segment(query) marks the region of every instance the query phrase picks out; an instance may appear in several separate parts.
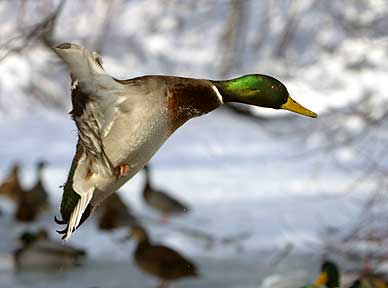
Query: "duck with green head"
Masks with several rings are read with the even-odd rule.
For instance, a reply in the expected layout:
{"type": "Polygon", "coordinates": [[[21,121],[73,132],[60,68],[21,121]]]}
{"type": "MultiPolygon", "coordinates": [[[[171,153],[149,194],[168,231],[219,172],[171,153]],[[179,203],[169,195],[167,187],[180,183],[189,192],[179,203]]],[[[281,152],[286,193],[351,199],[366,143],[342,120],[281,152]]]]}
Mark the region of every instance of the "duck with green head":
{"type": "Polygon", "coordinates": [[[319,275],[316,279],[314,283],[309,285],[304,286],[304,288],[315,288],[319,287],[336,288],[340,287],[340,275],[339,270],[337,266],[334,262],[330,261],[324,261],[321,267],[321,271],[319,275]]]}
{"type": "Polygon", "coordinates": [[[36,232],[26,231],[21,234],[19,238],[21,245],[14,253],[15,265],[17,269],[61,269],[77,265],[85,258],[86,252],[82,249],[76,248],[51,239],[50,238],[46,230],[42,229],[36,232]]]}
{"type": "Polygon", "coordinates": [[[55,48],[56,53],[62,58],[69,69],[72,83],[71,96],[73,107],[71,114],[78,131],[78,141],[77,150],[65,185],[61,206],[61,220],[56,219],[57,223],[68,225],[63,231],[65,240],[69,238],[72,233],[90,214],[100,203],[137,173],[151,158],[172,133],[190,119],[207,113],[229,102],[234,102],[275,109],[284,109],[315,118],[316,114],[300,105],[291,98],[285,86],[278,80],[270,76],[258,74],[247,75],[229,80],[219,81],[159,75],[144,76],[126,80],[118,80],[107,74],[104,69],[99,55],[76,44],[64,43],[55,48]]]}

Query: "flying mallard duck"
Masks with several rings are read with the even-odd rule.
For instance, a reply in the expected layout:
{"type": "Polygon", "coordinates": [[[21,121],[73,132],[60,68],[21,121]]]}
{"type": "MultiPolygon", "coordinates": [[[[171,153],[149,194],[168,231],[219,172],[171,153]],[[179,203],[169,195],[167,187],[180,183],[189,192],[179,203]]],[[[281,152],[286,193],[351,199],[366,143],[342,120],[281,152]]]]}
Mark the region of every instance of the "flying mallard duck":
{"type": "Polygon", "coordinates": [[[194,264],[174,250],[165,246],[152,244],[145,230],[139,226],[135,226],[129,230],[130,238],[134,238],[138,243],[134,253],[134,260],[137,266],[143,271],[160,279],[160,285],[157,287],[167,287],[167,282],[181,278],[198,276],[197,270],[194,264]]]}
{"type": "Polygon", "coordinates": [[[97,210],[100,213],[99,218],[98,225],[101,230],[111,230],[116,228],[132,226],[137,225],[138,221],[134,215],[131,212],[129,208],[122,200],[118,193],[114,193],[109,196],[97,210]]]}
{"type": "Polygon", "coordinates": [[[18,198],[15,216],[16,220],[23,222],[31,222],[35,220],[41,213],[48,210],[49,206],[48,199],[48,194],[44,187],[42,177],[42,172],[46,164],[42,161],[39,161],[36,166],[37,180],[35,185],[29,190],[20,192],[18,198]]]}
{"type": "Polygon", "coordinates": [[[147,204],[152,208],[162,213],[162,219],[168,219],[168,216],[172,214],[179,214],[186,213],[190,210],[186,205],[174,198],[166,192],[161,190],[157,190],[152,186],[150,176],[150,164],[146,164],[143,169],[145,171],[146,181],[143,190],[143,198],[146,204],[147,204]]]}
{"type": "Polygon", "coordinates": [[[150,159],[173,132],[190,119],[207,113],[228,102],[238,102],[263,107],[288,110],[311,117],[317,117],[317,114],[303,107],[291,98],[285,86],[279,81],[269,76],[257,74],[247,75],[234,79],[223,81],[166,76],[144,76],[126,80],[118,80],[105,73],[100,56],[76,44],[64,43],[55,48],[56,53],[63,59],[70,71],[73,109],[70,113],[78,129],[78,142],[75,154],[64,190],[61,206],[62,220],[55,219],[57,223],[68,225],[62,232],[67,240],[76,228],[89,216],[93,209],[137,173],[150,159]]]}
{"type": "Polygon", "coordinates": [[[69,267],[80,263],[81,259],[85,257],[86,253],[83,250],[66,245],[56,241],[50,240],[47,231],[41,230],[35,233],[29,231],[23,232],[19,239],[22,243],[22,247],[15,251],[14,256],[16,266],[18,269],[57,268],[69,267]]]}
{"type": "Polygon", "coordinates": [[[6,197],[15,202],[19,199],[19,196],[23,191],[19,178],[20,165],[19,163],[15,163],[11,168],[9,173],[0,185],[0,195],[2,195],[6,197]]]}
{"type": "Polygon", "coordinates": [[[323,287],[332,288],[336,288],[340,287],[340,274],[339,270],[337,266],[334,262],[328,261],[324,261],[321,267],[321,271],[319,275],[313,284],[305,286],[303,287],[306,288],[315,288],[325,286],[323,287]]]}

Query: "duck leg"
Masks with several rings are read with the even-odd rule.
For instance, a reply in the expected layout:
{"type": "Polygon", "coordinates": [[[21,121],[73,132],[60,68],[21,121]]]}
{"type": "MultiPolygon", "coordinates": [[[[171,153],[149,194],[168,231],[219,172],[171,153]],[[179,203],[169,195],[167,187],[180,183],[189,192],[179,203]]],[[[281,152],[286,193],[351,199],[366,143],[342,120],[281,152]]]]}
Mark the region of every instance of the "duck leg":
{"type": "Polygon", "coordinates": [[[119,178],[126,175],[128,173],[129,169],[129,165],[126,163],[120,164],[116,166],[113,165],[109,158],[106,154],[103,147],[102,141],[101,140],[101,144],[102,150],[101,148],[102,154],[102,158],[106,165],[106,166],[110,167],[111,170],[114,175],[118,178],[119,178]]]}
{"type": "Polygon", "coordinates": [[[126,164],[121,164],[115,167],[114,169],[114,173],[117,178],[119,178],[126,175],[128,173],[129,169],[129,165],[125,163],[126,164]]]}

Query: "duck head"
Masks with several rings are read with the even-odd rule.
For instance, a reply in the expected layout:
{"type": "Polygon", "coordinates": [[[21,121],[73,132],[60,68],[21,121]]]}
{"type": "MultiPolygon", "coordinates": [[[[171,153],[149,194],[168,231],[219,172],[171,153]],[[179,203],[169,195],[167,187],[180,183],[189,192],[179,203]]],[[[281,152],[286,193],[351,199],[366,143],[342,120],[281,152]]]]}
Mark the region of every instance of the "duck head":
{"type": "Polygon", "coordinates": [[[24,245],[28,245],[33,243],[39,240],[46,240],[50,237],[48,237],[48,233],[46,230],[42,229],[41,229],[35,233],[28,231],[23,232],[19,237],[19,241],[24,245]]]}
{"type": "Polygon", "coordinates": [[[36,241],[36,235],[33,233],[29,231],[25,231],[27,232],[24,232],[20,235],[18,240],[24,245],[27,245],[32,243],[36,241]]]}
{"type": "Polygon", "coordinates": [[[339,287],[340,281],[340,276],[338,268],[336,264],[330,261],[326,261],[322,264],[321,271],[314,284],[318,287],[320,287],[324,285],[329,288],[334,288],[339,287]]]}
{"type": "Polygon", "coordinates": [[[291,98],[284,84],[283,84],[278,80],[270,76],[259,74],[252,74],[246,75],[234,79],[223,81],[211,81],[217,88],[222,97],[224,103],[231,102],[243,103],[261,107],[279,109],[283,109],[314,118],[316,118],[317,114],[307,109],[291,98]]]}

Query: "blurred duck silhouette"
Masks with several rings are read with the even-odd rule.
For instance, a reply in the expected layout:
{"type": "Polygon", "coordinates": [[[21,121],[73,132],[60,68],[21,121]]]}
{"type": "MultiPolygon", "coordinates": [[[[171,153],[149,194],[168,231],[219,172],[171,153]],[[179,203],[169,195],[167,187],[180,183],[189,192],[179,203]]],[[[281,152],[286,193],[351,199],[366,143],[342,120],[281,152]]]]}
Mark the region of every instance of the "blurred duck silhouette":
{"type": "Polygon", "coordinates": [[[340,274],[339,270],[337,266],[334,262],[330,261],[324,261],[321,267],[321,271],[319,275],[316,279],[314,283],[309,285],[303,286],[306,288],[315,288],[319,287],[336,288],[340,287],[340,274]]]}
{"type": "Polygon", "coordinates": [[[15,163],[11,168],[9,174],[8,174],[0,185],[0,196],[3,196],[15,202],[17,202],[21,193],[23,192],[22,186],[21,186],[19,178],[20,165],[19,163],[15,163]]]}
{"type": "Polygon", "coordinates": [[[79,264],[82,259],[86,256],[86,252],[84,250],[65,245],[60,242],[50,240],[47,231],[43,229],[35,233],[27,231],[22,233],[19,239],[21,242],[21,248],[17,249],[14,253],[16,268],[21,269],[51,269],[69,267],[79,264]]]}
{"type": "Polygon", "coordinates": [[[122,227],[126,227],[130,226],[137,225],[138,222],[135,216],[131,213],[131,209],[124,203],[118,193],[113,193],[108,198],[98,209],[97,207],[97,212],[99,215],[99,219],[98,223],[99,229],[104,230],[110,230],[122,227]]]}
{"type": "Polygon", "coordinates": [[[182,278],[199,276],[196,266],[189,260],[184,257],[174,250],[165,246],[152,244],[145,230],[140,226],[134,226],[129,231],[129,237],[135,239],[138,243],[134,251],[134,260],[136,265],[143,271],[159,279],[160,281],[158,288],[165,288],[168,286],[168,282],[182,278]]]}
{"type": "Polygon", "coordinates": [[[47,164],[43,161],[41,161],[37,163],[36,168],[37,179],[36,183],[32,188],[29,193],[31,193],[33,198],[34,198],[34,201],[38,207],[38,210],[42,211],[47,211],[49,208],[49,197],[43,183],[43,171],[47,164]]]}
{"type": "Polygon", "coordinates": [[[36,168],[37,178],[36,183],[30,190],[21,192],[19,195],[15,216],[16,220],[23,222],[31,222],[35,220],[41,214],[49,209],[48,194],[43,184],[42,176],[43,170],[46,165],[43,161],[37,162],[36,168]]]}
{"type": "Polygon", "coordinates": [[[148,206],[161,213],[161,222],[167,222],[170,215],[177,215],[189,212],[189,207],[185,204],[184,204],[173,197],[168,193],[162,190],[159,190],[153,187],[151,183],[150,169],[150,165],[148,163],[143,169],[145,172],[146,179],[145,184],[143,190],[143,198],[145,202],[148,206]]]}

